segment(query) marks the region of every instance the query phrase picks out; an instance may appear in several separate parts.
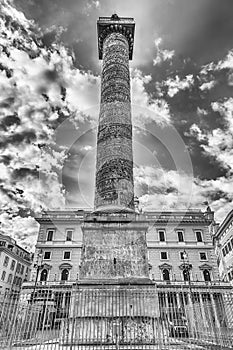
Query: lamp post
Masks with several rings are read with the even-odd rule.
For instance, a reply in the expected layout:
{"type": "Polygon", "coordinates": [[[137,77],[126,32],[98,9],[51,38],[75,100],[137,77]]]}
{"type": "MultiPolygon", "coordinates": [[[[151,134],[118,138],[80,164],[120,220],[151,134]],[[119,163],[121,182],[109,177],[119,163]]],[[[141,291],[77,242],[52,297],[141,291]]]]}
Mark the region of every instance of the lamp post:
{"type": "Polygon", "coordinates": [[[196,329],[196,321],[195,308],[194,304],[195,302],[193,293],[192,288],[190,277],[190,271],[192,267],[193,266],[189,263],[189,259],[188,254],[184,249],[183,254],[183,271],[188,275],[186,275],[188,279],[188,283],[190,295],[190,300],[191,310],[193,315],[194,335],[195,337],[196,329]]]}
{"type": "Polygon", "coordinates": [[[184,249],[183,254],[183,270],[185,273],[188,279],[189,287],[191,288],[190,272],[190,271],[192,267],[190,263],[189,264],[189,260],[187,252],[184,249]]]}
{"type": "Polygon", "coordinates": [[[40,250],[37,257],[37,261],[34,265],[34,266],[36,269],[36,276],[33,290],[32,295],[31,302],[32,302],[34,298],[35,300],[35,292],[38,280],[39,272],[41,268],[45,265],[41,264],[42,260],[42,255],[43,257],[42,250],[40,250]]]}

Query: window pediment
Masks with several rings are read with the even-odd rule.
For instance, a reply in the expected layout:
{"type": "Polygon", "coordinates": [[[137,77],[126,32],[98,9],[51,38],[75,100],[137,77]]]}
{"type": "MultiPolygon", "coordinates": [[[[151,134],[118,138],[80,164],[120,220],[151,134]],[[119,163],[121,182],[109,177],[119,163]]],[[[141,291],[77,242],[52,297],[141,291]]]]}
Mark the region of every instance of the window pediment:
{"type": "Polygon", "coordinates": [[[59,267],[60,270],[67,269],[72,269],[72,265],[69,263],[62,263],[59,267]]]}
{"type": "Polygon", "coordinates": [[[208,264],[201,264],[203,265],[199,266],[199,269],[202,270],[212,270],[212,266],[208,264]]]}
{"type": "Polygon", "coordinates": [[[40,267],[43,269],[45,269],[50,270],[52,267],[53,266],[47,263],[45,263],[40,267]]]}
{"type": "Polygon", "coordinates": [[[162,269],[160,270],[167,269],[171,270],[172,269],[172,265],[165,263],[160,265],[159,264],[159,268],[162,269]]]}
{"type": "Polygon", "coordinates": [[[192,268],[192,264],[182,263],[183,264],[179,265],[179,268],[182,270],[188,270],[186,269],[191,270],[192,268]]]}

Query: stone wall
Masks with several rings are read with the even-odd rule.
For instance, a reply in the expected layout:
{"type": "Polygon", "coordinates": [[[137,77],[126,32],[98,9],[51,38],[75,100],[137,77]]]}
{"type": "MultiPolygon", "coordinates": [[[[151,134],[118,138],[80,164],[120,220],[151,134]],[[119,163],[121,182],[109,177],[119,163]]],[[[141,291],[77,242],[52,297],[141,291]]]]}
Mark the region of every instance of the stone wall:
{"type": "Polygon", "coordinates": [[[115,223],[107,222],[93,222],[84,222],[83,233],[83,240],[80,277],[82,279],[105,279],[128,278],[136,277],[140,278],[144,277],[148,277],[148,262],[146,240],[146,228],[136,222],[126,223],[120,221],[115,223]]]}

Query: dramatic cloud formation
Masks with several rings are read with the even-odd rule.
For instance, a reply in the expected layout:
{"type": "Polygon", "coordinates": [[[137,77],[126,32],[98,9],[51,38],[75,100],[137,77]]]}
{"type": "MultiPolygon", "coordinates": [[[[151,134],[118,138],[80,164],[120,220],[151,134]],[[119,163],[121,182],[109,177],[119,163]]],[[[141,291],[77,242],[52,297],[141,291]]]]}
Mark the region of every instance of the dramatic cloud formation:
{"type": "Polygon", "coordinates": [[[143,5],[131,0],[114,2],[105,0],[69,1],[3,0],[0,5],[0,94],[0,193],[2,230],[12,235],[25,246],[32,248],[35,242],[38,226],[34,218],[42,210],[68,206],[77,207],[91,207],[93,203],[96,130],[99,107],[101,65],[97,58],[96,20],[98,16],[109,15],[116,10],[120,16],[135,16],[136,24],[134,58],[131,64],[132,109],[134,126],[135,188],[144,209],[162,209],[197,207],[204,209],[203,203],[207,201],[216,212],[217,219],[221,221],[231,207],[233,196],[233,144],[233,74],[232,21],[233,5],[232,0],[225,0],[224,4],[214,0],[185,0],[170,1],[150,0],[143,5]]]}

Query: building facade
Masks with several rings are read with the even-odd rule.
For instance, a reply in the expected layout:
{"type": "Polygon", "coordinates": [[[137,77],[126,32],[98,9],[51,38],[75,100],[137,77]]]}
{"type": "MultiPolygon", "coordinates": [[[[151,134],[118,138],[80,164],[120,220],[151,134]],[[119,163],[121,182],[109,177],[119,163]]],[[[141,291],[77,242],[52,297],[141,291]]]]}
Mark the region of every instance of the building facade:
{"type": "MultiPolygon", "coordinates": [[[[219,281],[220,279],[213,241],[214,213],[207,211],[190,210],[186,212],[177,211],[160,213],[158,212],[148,212],[138,215],[138,220],[141,216],[148,226],[146,234],[148,253],[148,260],[150,279],[157,281],[171,281],[187,282],[189,276],[192,282],[208,282],[219,281]],[[188,277],[185,270],[188,262],[190,270],[188,277]]],[[[36,268],[34,268],[32,279],[35,281],[38,269],[37,281],[46,282],[62,281],[65,283],[73,281],[79,278],[80,272],[83,234],[82,229],[85,217],[91,213],[81,210],[74,211],[67,210],[53,211],[42,214],[37,220],[40,226],[35,256],[36,268]]]]}
{"type": "Polygon", "coordinates": [[[233,286],[233,210],[228,213],[228,214],[221,224],[219,226],[214,236],[215,251],[217,258],[217,262],[219,269],[220,276],[221,280],[230,282],[233,286]]]}
{"type": "Polygon", "coordinates": [[[156,280],[180,281],[182,283],[189,279],[194,282],[210,282],[219,280],[219,274],[214,249],[212,233],[215,225],[214,218],[214,213],[209,211],[202,212],[201,210],[190,210],[186,212],[177,211],[160,213],[156,212],[145,212],[145,216],[150,223],[147,233],[147,242],[151,277],[156,280]],[[189,274],[187,277],[187,265],[189,269],[189,274]]]}
{"type": "Polygon", "coordinates": [[[17,245],[16,241],[9,236],[0,233],[0,294],[11,291],[16,291],[16,292],[20,290],[23,282],[30,280],[31,269],[32,263],[32,254],[27,251],[18,245],[17,245]]]}

